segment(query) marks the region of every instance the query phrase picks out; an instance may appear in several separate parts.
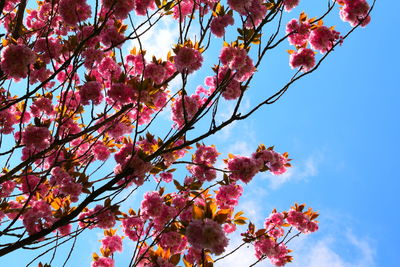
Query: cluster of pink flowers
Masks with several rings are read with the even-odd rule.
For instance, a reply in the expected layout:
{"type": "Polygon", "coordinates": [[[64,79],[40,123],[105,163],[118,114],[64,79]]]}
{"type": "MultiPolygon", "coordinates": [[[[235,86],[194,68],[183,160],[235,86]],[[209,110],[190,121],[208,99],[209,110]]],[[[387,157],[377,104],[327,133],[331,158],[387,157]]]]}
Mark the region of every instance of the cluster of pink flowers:
{"type": "Polygon", "coordinates": [[[15,107],[16,106],[11,106],[10,108],[0,111],[0,133],[5,134],[11,134],[14,129],[13,125],[17,124],[20,120],[17,118],[18,114],[18,112],[15,107]]]}
{"type": "Polygon", "coordinates": [[[240,82],[236,80],[231,72],[227,66],[223,66],[218,69],[218,73],[216,76],[212,77],[213,76],[206,77],[205,81],[205,85],[209,87],[209,91],[205,91],[209,94],[213,92],[219,87],[223,88],[222,95],[223,98],[227,100],[232,100],[236,99],[241,95],[242,91],[240,82]],[[229,76],[228,74],[229,71],[229,76]]]}
{"type": "Polygon", "coordinates": [[[105,161],[109,158],[110,154],[110,152],[107,146],[102,142],[98,141],[92,148],[92,152],[95,157],[95,159],[103,161],[105,161]]]}
{"type": "Polygon", "coordinates": [[[183,47],[175,47],[174,51],[176,55],[174,58],[174,63],[177,71],[181,72],[182,73],[191,73],[197,70],[201,67],[203,60],[202,54],[196,49],[191,47],[187,47],[185,46],[183,47]]]}
{"type": "Polygon", "coordinates": [[[134,183],[138,186],[142,185],[147,174],[152,168],[152,164],[150,162],[146,162],[138,156],[138,154],[133,152],[133,144],[129,143],[124,145],[120,151],[114,155],[116,162],[118,163],[114,170],[114,174],[121,174],[125,169],[130,168],[131,172],[118,182],[119,185],[125,184],[128,186],[134,183]]]}
{"type": "Polygon", "coordinates": [[[144,71],[144,76],[147,80],[147,78],[151,79],[154,83],[159,84],[161,84],[175,72],[175,65],[172,64],[167,62],[166,64],[160,64],[152,62],[148,64],[147,64],[144,71]]]}
{"type": "Polygon", "coordinates": [[[210,146],[198,145],[197,149],[195,153],[192,157],[193,165],[188,165],[187,167],[192,174],[196,178],[202,182],[206,181],[210,181],[216,178],[216,170],[212,168],[215,163],[217,159],[218,153],[214,146],[210,146]]]}
{"type": "Polygon", "coordinates": [[[288,255],[287,255],[289,251],[284,243],[278,244],[275,239],[271,238],[267,236],[263,236],[257,241],[256,241],[254,245],[256,253],[256,257],[259,259],[266,257],[270,258],[271,263],[275,265],[276,266],[284,266],[288,261],[288,255]]]}
{"type": "Polygon", "coordinates": [[[142,215],[144,219],[152,219],[152,225],[155,229],[160,231],[164,228],[166,223],[172,219],[178,212],[175,207],[170,206],[165,204],[162,199],[158,192],[148,192],[144,195],[144,199],[141,204],[142,215]]]}
{"type": "Polygon", "coordinates": [[[86,0],[82,1],[83,0],[60,0],[59,4],[59,8],[58,10],[64,22],[71,25],[75,25],[80,22],[82,22],[91,17],[91,8],[86,2],[86,0]]]}
{"type": "Polygon", "coordinates": [[[292,69],[299,68],[303,68],[301,69],[303,72],[307,72],[310,70],[314,67],[316,62],[315,58],[315,54],[313,50],[308,48],[302,48],[297,51],[292,53],[290,56],[290,61],[289,63],[292,69]]]}
{"type": "Polygon", "coordinates": [[[227,164],[227,169],[231,172],[229,176],[231,179],[235,181],[240,180],[246,183],[250,182],[255,175],[260,171],[260,167],[259,162],[255,159],[250,157],[240,156],[235,156],[235,157],[229,160],[227,164]]]}
{"type": "Polygon", "coordinates": [[[271,149],[267,149],[255,153],[251,156],[254,158],[260,161],[260,163],[262,167],[261,168],[265,165],[273,174],[278,175],[285,173],[287,171],[286,167],[288,166],[288,161],[286,157],[279,153],[271,149]]]}
{"type": "Polygon", "coordinates": [[[100,83],[96,81],[89,81],[82,86],[79,92],[80,94],[81,99],[81,103],[84,105],[89,105],[89,100],[90,102],[91,100],[94,105],[99,105],[102,101],[103,100],[102,87],[101,83],[100,83]]]}
{"type": "MultiPolygon", "coordinates": [[[[40,151],[47,148],[50,144],[52,140],[52,137],[50,131],[45,127],[41,127],[30,125],[25,128],[25,130],[22,134],[22,143],[28,148],[32,148],[36,150],[36,151],[40,151]]],[[[19,134],[17,133],[15,137],[16,137],[17,140],[19,138],[19,134]]]]}
{"type": "Polygon", "coordinates": [[[11,180],[10,181],[6,181],[0,184],[0,198],[5,198],[9,196],[14,190],[15,186],[15,182],[11,180]]]}
{"type": "Polygon", "coordinates": [[[102,247],[105,251],[107,249],[112,253],[119,251],[117,252],[122,252],[122,240],[121,236],[117,235],[108,236],[110,235],[106,236],[101,240],[102,246],[102,247]]]}
{"type": "Polygon", "coordinates": [[[285,241],[289,234],[289,232],[285,235],[284,227],[293,227],[297,229],[302,233],[310,233],[319,229],[316,221],[312,221],[319,215],[310,209],[303,213],[302,211],[305,206],[296,204],[289,212],[278,213],[275,209],[264,222],[265,229],[261,229],[254,234],[254,228],[251,232],[252,234],[248,236],[249,232],[244,235],[250,238],[247,240],[256,240],[255,245],[254,243],[256,257],[261,260],[265,258],[269,258],[272,264],[276,266],[283,266],[287,263],[292,261],[292,257],[287,254],[291,251],[287,248],[285,241]],[[284,238],[279,241],[278,238],[284,238]]]}
{"type": "Polygon", "coordinates": [[[228,4],[230,8],[236,11],[240,14],[240,15],[248,17],[246,19],[245,27],[250,28],[257,27],[261,22],[264,18],[267,12],[267,8],[262,0],[241,1],[239,0],[228,0],[228,4]]]}
{"type": "Polygon", "coordinates": [[[311,25],[308,21],[299,21],[295,19],[293,19],[287,23],[286,28],[286,33],[290,34],[288,37],[289,43],[292,45],[298,46],[302,46],[307,42],[308,38],[309,38],[311,25]]]}
{"type": "Polygon", "coordinates": [[[152,217],[156,217],[160,214],[163,207],[163,201],[159,193],[160,192],[153,191],[155,192],[146,192],[144,196],[144,198],[141,204],[141,209],[143,216],[147,218],[152,217]]]}
{"type": "Polygon", "coordinates": [[[133,10],[134,9],[137,15],[146,15],[147,10],[149,9],[153,9],[155,8],[155,4],[154,0],[134,0],[130,1],[116,0],[102,0],[103,6],[106,10],[104,11],[109,11],[112,7],[113,14],[116,18],[120,19],[124,19],[128,17],[129,12],[133,10]]]}
{"type": "Polygon", "coordinates": [[[31,205],[23,215],[23,223],[27,231],[31,235],[51,226],[55,220],[52,214],[51,208],[49,204],[42,200],[33,201],[31,205]]]}
{"type": "Polygon", "coordinates": [[[34,48],[34,52],[36,52],[38,58],[42,61],[47,64],[50,63],[50,60],[56,58],[60,57],[62,53],[63,46],[60,40],[56,38],[52,37],[48,37],[50,38],[39,38],[35,43],[34,48]]]}
{"type": "Polygon", "coordinates": [[[197,112],[200,106],[200,98],[198,95],[194,95],[190,96],[185,95],[184,97],[179,97],[172,105],[172,119],[176,124],[179,127],[183,126],[187,122],[191,121],[194,116],[197,112]]]}
{"type": "Polygon", "coordinates": [[[240,180],[246,183],[250,182],[255,175],[260,171],[264,170],[265,167],[274,174],[278,175],[282,174],[286,172],[286,167],[290,166],[287,159],[284,155],[276,152],[271,149],[263,149],[253,153],[251,157],[239,156],[232,156],[226,161],[227,165],[227,169],[231,172],[229,176],[234,181],[240,180]]]}
{"type": "Polygon", "coordinates": [[[196,249],[208,249],[214,254],[218,255],[224,252],[227,245],[228,245],[228,241],[222,228],[220,224],[210,219],[203,220],[192,220],[186,229],[186,235],[190,244],[196,249]]]}
{"type": "Polygon", "coordinates": [[[332,29],[325,26],[321,26],[311,31],[308,41],[309,40],[310,44],[313,49],[318,50],[322,53],[324,53],[331,49],[335,43],[335,41],[339,40],[340,36],[340,33],[332,29]]]}
{"type": "Polygon", "coordinates": [[[170,249],[171,253],[173,254],[180,253],[186,248],[187,244],[187,238],[183,235],[177,232],[170,231],[162,234],[160,239],[159,244],[164,250],[170,249]]]}
{"type": "Polygon", "coordinates": [[[129,12],[133,10],[135,6],[135,1],[112,0],[102,0],[103,6],[108,9],[111,9],[109,8],[113,7],[112,11],[114,16],[119,19],[124,19],[128,17],[129,12]]]}
{"type": "Polygon", "coordinates": [[[231,209],[238,205],[238,201],[243,192],[243,189],[241,185],[236,184],[232,183],[233,184],[225,185],[220,187],[218,192],[216,195],[216,200],[217,204],[220,209],[231,209]]]}
{"type": "Polygon", "coordinates": [[[139,239],[144,233],[143,228],[144,230],[144,223],[143,219],[139,216],[129,216],[131,217],[124,218],[122,221],[122,228],[125,235],[133,241],[138,241],[139,239]]]}
{"type": "Polygon", "coordinates": [[[285,11],[289,12],[296,7],[297,7],[300,1],[301,0],[283,0],[283,4],[285,9],[285,11]]]}
{"type": "Polygon", "coordinates": [[[290,63],[291,68],[301,68],[301,71],[306,72],[310,71],[314,67],[316,63],[314,50],[318,50],[322,53],[325,53],[331,49],[340,38],[340,33],[334,30],[333,27],[329,28],[322,25],[315,25],[314,28],[306,18],[301,18],[301,22],[293,18],[286,26],[286,32],[289,34],[288,39],[290,44],[295,45],[298,50],[296,51],[290,51],[290,63]],[[306,48],[308,43],[310,44],[312,49],[306,48]]]}
{"type": "Polygon", "coordinates": [[[227,14],[219,16],[218,16],[212,19],[210,26],[210,29],[213,34],[218,37],[223,37],[225,33],[225,29],[228,25],[232,25],[234,24],[234,20],[232,15],[231,14],[227,14]]]}
{"type": "Polygon", "coordinates": [[[78,198],[82,191],[82,184],[78,183],[77,184],[74,180],[66,171],[59,167],[55,167],[51,172],[52,176],[50,179],[50,184],[53,186],[57,185],[59,188],[58,190],[60,194],[67,196],[70,196],[71,201],[73,202],[77,202],[78,198]]]}
{"type": "Polygon", "coordinates": [[[34,175],[26,175],[22,178],[22,182],[20,188],[21,191],[26,194],[31,194],[35,192],[37,192],[41,194],[42,195],[46,195],[48,188],[45,184],[41,183],[41,178],[38,177],[34,175]]]}
{"type": "Polygon", "coordinates": [[[364,27],[369,23],[371,19],[369,15],[368,15],[370,8],[369,4],[364,0],[339,0],[341,1],[337,1],[342,5],[340,12],[340,16],[342,20],[350,23],[353,27],[357,25],[361,22],[361,26],[364,27]]]}
{"type": "Polygon", "coordinates": [[[31,111],[32,115],[36,117],[40,117],[45,114],[49,116],[53,116],[57,113],[56,112],[52,103],[51,99],[45,97],[41,97],[41,98],[35,100],[31,106],[31,111]]]}
{"type": "Polygon", "coordinates": [[[240,82],[246,81],[248,79],[252,76],[255,70],[252,59],[248,55],[246,50],[242,48],[229,46],[223,48],[219,57],[222,64],[227,66],[230,70],[235,71],[234,75],[234,79],[240,82]]]}
{"type": "Polygon", "coordinates": [[[29,66],[35,62],[36,58],[35,54],[30,48],[25,45],[21,44],[17,45],[11,44],[4,48],[1,55],[1,59],[0,66],[2,71],[13,79],[18,80],[22,78],[26,78],[28,74],[29,66]]]}
{"type": "Polygon", "coordinates": [[[80,213],[79,218],[78,216],[79,222],[79,226],[83,228],[84,227],[91,229],[95,227],[105,229],[109,228],[114,227],[114,226],[116,222],[115,217],[112,211],[108,208],[101,205],[95,205],[97,206],[93,209],[85,212],[80,213]]]}
{"type": "Polygon", "coordinates": [[[106,257],[101,257],[92,262],[91,267],[114,267],[114,260],[112,258],[106,257]]]}
{"type": "Polygon", "coordinates": [[[287,218],[287,222],[289,223],[298,230],[303,233],[310,233],[314,232],[318,230],[318,224],[315,222],[310,220],[310,218],[305,214],[299,211],[298,211],[291,209],[288,213],[287,218]]]}

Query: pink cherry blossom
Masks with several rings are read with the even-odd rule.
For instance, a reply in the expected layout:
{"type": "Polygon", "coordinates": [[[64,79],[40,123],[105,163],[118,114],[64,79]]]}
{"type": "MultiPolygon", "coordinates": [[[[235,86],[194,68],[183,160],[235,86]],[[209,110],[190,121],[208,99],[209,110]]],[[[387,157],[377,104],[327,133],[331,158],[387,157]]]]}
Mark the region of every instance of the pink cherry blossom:
{"type": "Polygon", "coordinates": [[[185,123],[191,121],[194,116],[197,112],[200,105],[199,100],[200,102],[200,100],[199,96],[195,95],[191,96],[186,96],[178,98],[172,105],[172,119],[177,125],[179,127],[183,126],[185,123]]]}
{"type": "Polygon", "coordinates": [[[163,203],[162,199],[158,192],[154,191],[155,192],[149,192],[145,193],[144,198],[141,204],[141,208],[142,212],[143,215],[149,217],[157,217],[160,213],[162,209],[163,203]]]}
{"type": "Polygon", "coordinates": [[[31,235],[51,226],[55,220],[52,214],[51,209],[49,204],[42,200],[33,201],[31,207],[27,210],[23,216],[23,223],[27,230],[29,235],[31,235]]]}
{"type": "Polygon", "coordinates": [[[371,19],[369,15],[368,14],[370,7],[368,3],[364,0],[341,0],[340,3],[344,4],[340,11],[340,16],[342,20],[350,23],[353,27],[357,25],[361,22],[361,26],[364,27],[369,23],[371,19]]]}
{"type": "Polygon", "coordinates": [[[114,236],[105,236],[101,241],[103,250],[104,249],[109,249],[111,253],[113,253],[117,251],[120,252],[122,252],[122,240],[121,236],[117,235],[112,235],[114,236]]]}
{"type": "Polygon", "coordinates": [[[285,11],[289,12],[293,9],[299,4],[300,0],[283,0],[283,6],[284,4],[285,11]]]}
{"type": "Polygon", "coordinates": [[[309,40],[310,44],[313,49],[318,50],[322,53],[324,53],[331,49],[335,43],[340,37],[340,33],[336,31],[325,26],[321,26],[311,31],[309,38],[309,40]]]}
{"type": "Polygon", "coordinates": [[[307,22],[300,22],[295,19],[293,19],[287,23],[286,28],[286,33],[289,34],[288,39],[290,44],[297,46],[301,46],[305,44],[310,34],[310,29],[311,25],[307,22]]]}
{"type": "Polygon", "coordinates": [[[12,44],[4,48],[1,55],[1,59],[0,66],[2,71],[6,74],[12,78],[16,80],[27,77],[28,73],[29,66],[35,62],[36,57],[34,53],[30,48],[25,45],[16,45],[12,44]]]}
{"type": "Polygon", "coordinates": [[[135,6],[135,1],[112,0],[111,0],[102,0],[103,6],[108,9],[110,9],[112,7],[113,14],[116,18],[120,19],[124,19],[128,17],[129,12],[133,10],[135,6]]]}
{"type": "Polygon", "coordinates": [[[30,147],[34,148],[39,151],[44,149],[48,147],[51,143],[52,137],[49,130],[45,127],[40,127],[31,125],[31,126],[26,127],[24,132],[22,134],[22,143],[28,147],[30,147]]]}
{"type": "Polygon", "coordinates": [[[11,181],[6,181],[0,184],[0,196],[1,198],[5,198],[7,197],[13,192],[16,185],[16,183],[14,181],[10,180],[11,181]]]}
{"type": "Polygon", "coordinates": [[[235,184],[228,184],[230,185],[225,185],[220,187],[218,192],[215,197],[219,208],[224,209],[234,208],[238,203],[239,197],[243,194],[243,190],[242,186],[235,184]]]}
{"type": "Polygon", "coordinates": [[[47,114],[45,115],[51,116],[55,115],[56,111],[54,109],[54,105],[53,107],[51,99],[45,97],[41,97],[41,98],[35,100],[31,106],[31,111],[32,115],[36,117],[40,117],[43,114],[47,114]]]}
{"type": "Polygon", "coordinates": [[[90,100],[95,105],[99,105],[102,101],[103,100],[102,87],[101,83],[100,83],[96,81],[89,81],[82,86],[80,90],[81,102],[84,105],[88,105],[90,100]]]}
{"type": "Polygon", "coordinates": [[[86,2],[86,0],[60,0],[59,7],[59,11],[62,18],[64,22],[69,24],[71,25],[75,25],[80,22],[82,22],[91,17],[91,8],[86,2]]]}
{"type": "Polygon", "coordinates": [[[228,244],[228,240],[220,224],[208,218],[204,220],[192,220],[188,226],[186,230],[186,234],[188,241],[194,248],[199,249],[208,249],[214,254],[218,255],[223,253],[228,244]]]}
{"type": "Polygon", "coordinates": [[[114,267],[114,260],[111,258],[105,257],[101,257],[95,261],[92,262],[91,267],[114,267]]]}
{"type": "Polygon", "coordinates": [[[212,20],[210,25],[210,29],[213,34],[218,37],[223,37],[225,33],[225,29],[228,25],[232,25],[234,24],[234,20],[232,15],[227,14],[225,15],[216,17],[212,20]]]}
{"type": "Polygon", "coordinates": [[[190,47],[180,47],[175,49],[176,56],[174,57],[174,61],[177,72],[178,71],[182,73],[191,73],[197,70],[201,67],[203,60],[203,58],[200,52],[200,51],[190,47]]]}
{"type": "Polygon", "coordinates": [[[136,241],[145,233],[143,229],[144,225],[144,222],[142,218],[138,216],[130,216],[132,217],[124,218],[122,221],[122,227],[124,234],[133,241],[136,241]]]}
{"type": "Polygon", "coordinates": [[[235,156],[235,157],[229,160],[227,166],[228,170],[232,173],[230,173],[229,177],[234,180],[240,180],[246,183],[250,182],[255,175],[259,172],[260,168],[259,164],[257,160],[249,157],[239,156],[235,156]]]}

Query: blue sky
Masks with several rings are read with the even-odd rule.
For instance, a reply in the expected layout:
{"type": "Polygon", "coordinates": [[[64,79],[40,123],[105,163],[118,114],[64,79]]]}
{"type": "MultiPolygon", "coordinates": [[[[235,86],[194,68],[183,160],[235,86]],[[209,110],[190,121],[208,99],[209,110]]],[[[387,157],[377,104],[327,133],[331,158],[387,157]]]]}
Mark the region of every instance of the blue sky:
{"type": "MultiPolygon", "coordinates": [[[[290,89],[281,101],[265,109],[232,132],[248,129],[235,139],[234,132],[231,141],[238,146],[238,150],[253,149],[255,144],[262,142],[267,145],[274,144],[278,151],[288,151],[293,159],[294,168],[292,173],[281,186],[277,188],[261,179],[250,187],[255,190],[246,199],[257,198],[263,203],[263,207],[285,209],[295,202],[305,202],[321,213],[320,232],[299,243],[299,249],[303,252],[297,257],[295,266],[398,266],[397,252],[399,233],[395,224],[399,219],[397,203],[399,182],[397,150],[399,150],[399,104],[398,65],[399,55],[394,47],[400,40],[394,29],[396,14],[400,4],[396,3],[389,8],[379,0],[372,14],[371,24],[353,34],[334,53],[317,72],[295,84],[290,89]],[[247,134],[249,138],[243,138],[243,134],[247,134]]],[[[259,90],[269,90],[269,84],[274,82],[274,74],[265,70],[255,81],[255,87],[259,90]]],[[[348,25],[337,25],[339,30],[346,29],[348,25]]],[[[276,184],[279,177],[268,177],[276,184]]],[[[270,67],[286,63],[273,62],[270,67]]],[[[257,214],[262,210],[255,205],[257,214]]],[[[305,3],[304,10],[312,3],[305,3]]]]}
{"type": "MultiPolygon", "coordinates": [[[[320,232],[300,238],[291,245],[295,250],[295,263],[287,266],[328,267],[390,267],[399,265],[396,258],[398,243],[400,235],[395,223],[400,219],[397,208],[399,181],[397,153],[400,149],[399,109],[400,89],[398,82],[398,64],[400,57],[396,46],[400,40],[395,22],[400,5],[395,1],[390,8],[378,0],[372,15],[372,21],[366,28],[357,30],[325,62],[316,72],[294,84],[280,101],[259,111],[248,120],[234,125],[207,140],[208,144],[215,143],[222,153],[252,153],[260,143],[274,145],[277,151],[290,153],[294,167],[283,177],[260,175],[246,187],[247,192],[241,199],[240,208],[248,212],[248,217],[260,225],[272,209],[286,210],[295,202],[305,203],[320,212],[320,232]]],[[[294,72],[288,67],[288,56],[285,51],[291,48],[286,43],[279,48],[282,52],[271,54],[260,68],[245,103],[248,107],[256,104],[260,97],[270,95],[294,72]]],[[[85,241],[78,244],[69,266],[86,266],[90,263],[89,253],[97,251],[100,245],[98,232],[93,231],[84,235],[85,241]]],[[[246,266],[252,262],[252,251],[243,250],[220,266],[246,266]]],[[[311,16],[320,14],[314,2],[303,0],[301,5],[286,17],[296,17],[303,9],[309,11],[311,16]]],[[[29,257],[27,253],[21,252],[0,259],[0,267],[10,260],[16,263],[21,259],[29,257]]],[[[337,9],[327,21],[336,24],[339,31],[349,30],[349,25],[335,19],[337,9]]],[[[191,80],[194,86],[201,83],[205,74],[199,72],[191,80]]],[[[141,200],[140,194],[130,200],[133,205],[141,200]]],[[[117,255],[117,262],[124,262],[126,255],[117,255]]],[[[237,237],[231,237],[231,244],[237,242],[237,237]]],[[[265,263],[259,266],[269,266],[265,263]]],[[[168,25],[164,29],[168,32],[168,25]]]]}

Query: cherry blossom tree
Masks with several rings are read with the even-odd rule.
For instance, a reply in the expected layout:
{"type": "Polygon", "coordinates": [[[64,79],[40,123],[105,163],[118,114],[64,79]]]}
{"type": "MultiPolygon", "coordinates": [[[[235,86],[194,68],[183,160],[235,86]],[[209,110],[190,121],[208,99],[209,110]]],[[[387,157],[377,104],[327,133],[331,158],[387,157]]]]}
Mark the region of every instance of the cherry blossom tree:
{"type": "Polygon", "coordinates": [[[283,174],[291,167],[288,153],[279,153],[271,146],[260,145],[251,156],[221,155],[215,145],[207,144],[208,138],[234,122],[244,120],[263,107],[277,102],[293,83],[316,70],[325,59],[357,28],[366,26],[370,21],[371,6],[364,0],[345,0],[329,1],[325,13],[308,15],[303,11],[298,18],[285,21],[286,14],[298,6],[300,0],[197,0],[95,0],[44,0],[31,3],[26,0],[1,0],[0,4],[2,31],[0,74],[0,152],[2,167],[0,178],[0,256],[24,249],[36,249],[39,255],[30,261],[37,262],[49,252],[55,256],[57,247],[78,241],[81,233],[96,228],[104,229],[104,236],[99,243],[99,251],[93,253],[92,267],[113,266],[118,260],[118,253],[127,253],[131,259],[130,266],[209,266],[234,253],[244,245],[253,245],[258,262],[267,259],[278,267],[292,261],[288,244],[295,236],[316,232],[318,214],[304,205],[295,204],[286,211],[273,210],[263,225],[255,226],[241,211],[235,210],[246,186],[260,172],[269,172],[275,175],[283,174]],[[269,52],[279,50],[285,41],[293,45],[288,61],[294,75],[270,96],[260,100],[246,112],[242,110],[244,98],[252,88],[251,83],[259,66],[269,52]],[[149,54],[142,39],[166,19],[172,20],[178,29],[177,39],[167,54],[149,54]],[[124,211],[121,206],[131,194],[143,189],[145,185],[154,189],[145,191],[140,205],[124,211]],[[339,32],[324,21],[328,14],[336,12],[349,26],[348,32],[339,32]],[[244,225],[243,244],[232,251],[227,251],[230,234],[239,230],[236,225],[244,225]],[[227,118],[221,119],[221,111],[229,101],[235,106],[227,118]],[[203,84],[192,85],[189,79],[192,74],[205,75],[203,84]],[[134,250],[125,250],[122,238],[133,244],[134,250]],[[205,54],[214,60],[211,66],[206,66],[205,54]]]}

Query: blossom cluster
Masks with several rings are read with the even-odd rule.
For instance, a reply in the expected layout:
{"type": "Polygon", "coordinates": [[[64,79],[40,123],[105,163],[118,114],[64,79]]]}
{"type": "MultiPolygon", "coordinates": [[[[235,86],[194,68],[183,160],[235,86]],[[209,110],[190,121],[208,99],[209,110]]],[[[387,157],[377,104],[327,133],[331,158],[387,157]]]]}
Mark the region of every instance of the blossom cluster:
{"type": "Polygon", "coordinates": [[[291,230],[290,230],[285,234],[284,228],[291,227],[297,229],[301,233],[308,234],[318,230],[318,223],[314,220],[318,217],[318,213],[314,212],[310,209],[304,212],[303,212],[305,205],[299,205],[297,204],[288,211],[290,212],[278,212],[275,210],[271,213],[269,217],[265,219],[264,228],[255,231],[254,225],[250,226],[247,232],[243,234],[245,241],[249,242],[254,241],[255,255],[260,260],[268,258],[273,265],[278,266],[283,266],[292,261],[292,256],[289,255],[290,251],[287,246],[287,242],[285,242],[289,235],[291,230]]]}
{"type": "Polygon", "coordinates": [[[287,153],[281,154],[277,153],[271,148],[266,149],[262,145],[251,157],[241,156],[236,156],[230,155],[230,159],[226,160],[227,164],[227,168],[230,172],[229,177],[235,181],[240,180],[245,183],[249,183],[257,173],[261,171],[268,170],[276,175],[282,174],[286,172],[287,168],[291,166],[289,162],[287,153]]]}

